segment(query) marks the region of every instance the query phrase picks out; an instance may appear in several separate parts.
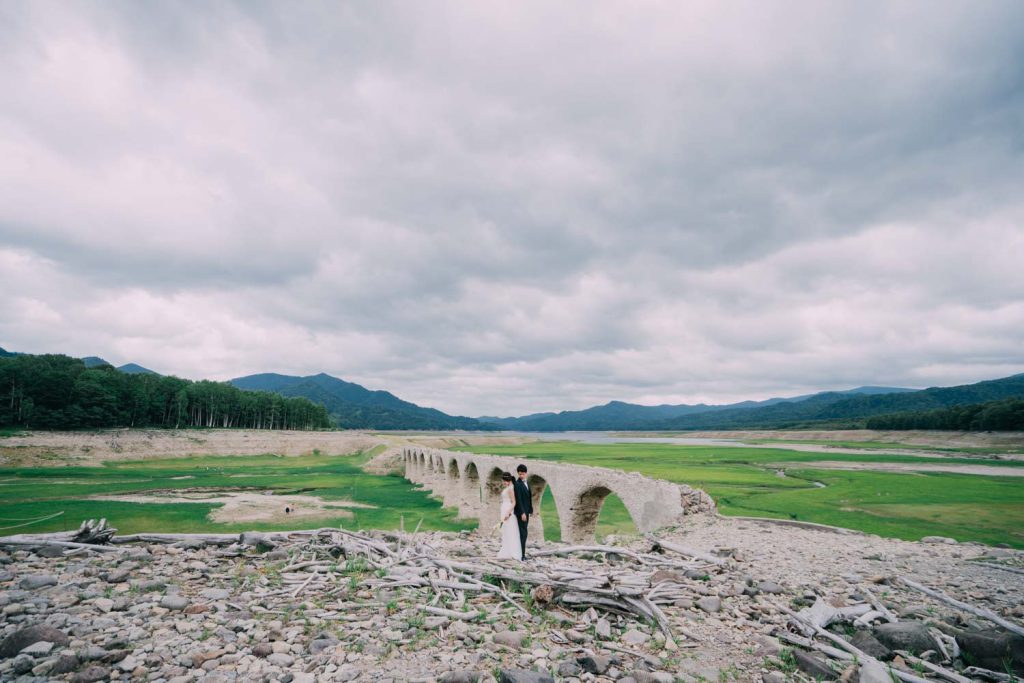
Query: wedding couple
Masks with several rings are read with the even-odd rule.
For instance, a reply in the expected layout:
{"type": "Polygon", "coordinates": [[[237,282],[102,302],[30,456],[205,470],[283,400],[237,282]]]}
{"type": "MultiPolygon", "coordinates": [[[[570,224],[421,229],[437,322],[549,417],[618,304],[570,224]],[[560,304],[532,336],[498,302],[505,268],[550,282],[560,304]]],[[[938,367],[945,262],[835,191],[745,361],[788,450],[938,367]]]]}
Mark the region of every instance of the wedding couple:
{"type": "Polygon", "coordinates": [[[509,472],[503,472],[502,477],[504,485],[500,495],[500,511],[501,547],[497,556],[500,559],[509,559],[526,560],[525,552],[529,518],[533,513],[531,494],[526,482],[527,474],[527,467],[521,463],[517,468],[518,478],[514,478],[509,472]]]}

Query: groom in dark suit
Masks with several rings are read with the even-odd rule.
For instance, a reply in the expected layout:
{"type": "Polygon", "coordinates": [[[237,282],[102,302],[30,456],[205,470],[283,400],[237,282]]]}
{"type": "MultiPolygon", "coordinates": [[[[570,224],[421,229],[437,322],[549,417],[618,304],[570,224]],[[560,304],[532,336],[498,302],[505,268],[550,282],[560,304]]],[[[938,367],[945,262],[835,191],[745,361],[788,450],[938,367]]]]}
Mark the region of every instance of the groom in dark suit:
{"type": "Polygon", "coordinates": [[[522,559],[526,560],[525,550],[527,537],[529,516],[533,514],[532,497],[527,482],[527,467],[521,463],[517,468],[518,479],[514,483],[514,490],[515,504],[514,511],[518,524],[522,549],[522,559]]]}

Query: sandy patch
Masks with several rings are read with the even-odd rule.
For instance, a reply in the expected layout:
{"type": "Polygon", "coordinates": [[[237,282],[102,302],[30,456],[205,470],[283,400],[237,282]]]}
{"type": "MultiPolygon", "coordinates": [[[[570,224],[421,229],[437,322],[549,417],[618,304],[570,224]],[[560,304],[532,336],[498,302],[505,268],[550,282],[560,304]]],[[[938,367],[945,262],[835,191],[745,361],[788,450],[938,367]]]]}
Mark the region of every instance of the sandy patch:
{"type": "Polygon", "coordinates": [[[30,432],[0,440],[0,465],[12,467],[41,466],[97,466],[106,461],[121,461],[206,455],[259,455],[271,453],[288,456],[308,455],[317,452],[329,455],[347,455],[389,443],[389,439],[367,433],[350,431],[320,432],[254,430],[194,430],[121,429],[95,432],[30,432]]]}
{"type": "Polygon", "coordinates": [[[856,462],[828,461],[814,461],[803,463],[779,463],[779,465],[795,469],[824,469],[859,470],[918,473],[923,472],[944,472],[976,475],[1014,477],[1024,477],[1024,467],[1004,467],[985,465],[966,465],[919,463],[856,462]]]}
{"type": "Polygon", "coordinates": [[[242,491],[229,491],[221,489],[187,491],[155,491],[141,494],[107,495],[93,496],[92,499],[135,503],[177,504],[182,503],[213,503],[221,506],[211,510],[208,517],[211,521],[222,523],[241,523],[254,522],[277,523],[295,519],[309,519],[335,517],[352,517],[351,508],[371,508],[375,506],[346,501],[326,501],[316,496],[302,495],[277,495],[266,492],[242,491]],[[290,513],[285,512],[286,507],[291,509],[290,513]]]}

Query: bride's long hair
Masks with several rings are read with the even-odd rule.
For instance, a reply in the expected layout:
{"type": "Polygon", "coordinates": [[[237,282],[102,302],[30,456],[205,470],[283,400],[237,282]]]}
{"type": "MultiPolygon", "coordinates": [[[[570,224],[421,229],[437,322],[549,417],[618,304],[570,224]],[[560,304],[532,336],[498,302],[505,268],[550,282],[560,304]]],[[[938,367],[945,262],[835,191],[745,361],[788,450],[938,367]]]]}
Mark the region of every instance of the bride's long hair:
{"type": "Polygon", "coordinates": [[[506,471],[502,473],[501,478],[504,483],[506,487],[511,484],[515,480],[512,474],[506,471]]]}

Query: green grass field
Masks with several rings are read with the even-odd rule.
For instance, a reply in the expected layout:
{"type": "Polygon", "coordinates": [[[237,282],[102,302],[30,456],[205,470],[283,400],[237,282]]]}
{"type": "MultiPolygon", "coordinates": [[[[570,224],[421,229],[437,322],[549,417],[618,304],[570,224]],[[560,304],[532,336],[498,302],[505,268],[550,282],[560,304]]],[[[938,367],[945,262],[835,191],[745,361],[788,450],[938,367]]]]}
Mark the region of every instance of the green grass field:
{"type": "MultiPolygon", "coordinates": [[[[787,465],[785,478],[777,476],[778,463],[807,463],[819,460],[865,462],[936,463],[935,459],[906,455],[815,453],[763,448],[688,446],[664,444],[585,444],[570,442],[549,442],[520,445],[461,448],[466,451],[576,463],[621,469],[702,488],[714,497],[722,514],[794,519],[846,527],[886,536],[915,540],[927,535],[945,535],[962,541],[1003,542],[1024,549],[1024,481],[1020,478],[938,473],[903,473],[814,469],[787,465]]],[[[605,504],[599,520],[598,535],[628,528],[629,517],[620,501],[615,505],[605,504]]],[[[978,459],[946,458],[943,463],[978,464],[978,459]]],[[[995,466],[1022,467],[1024,463],[1011,461],[985,461],[995,466]]],[[[545,535],[551,537],[548,530],[550,514],[544,513],[545,535]]]]}
{"type": "Polygon", "coordinates": [[[1024,454],[1024,448],[995,446],[981,447],[947,447],[917,444],[909,444],[894,442],[868,441],[859,441],[849,440],[845,441],[822,439],[793,439],[789,440],[777,438],[770,439],[742,439],[743,444],[801,444],[851,449],[879,450],[922,451],[953,454],[982,455],[1024,454]]]}
{"type": "Polygon", "coordinates": [[[298,457],[262,456],[215,456],[108,463],[100,467],[77,467],[0,469],[0,534],[57,531],[76,528],[83,519],[104,517],[123,534],[145,531],[180,532],[231,532],[252,529],[268,530],[340,525],[352,529],[397,529],[403,516],[405,527],[411,529],[423,518],[422,529],[453,530],[475,528],[476,523],[455,520],[456,510],[442,508],[440,503],[399,476],[381,476],[364,473],[360,466],[373,452],[346,456],[313,455],[298,457]],[[210,521],[207,516],[216,503],[137,503],[90,500],[93,495],[198,488],[229,488],[241,486],[268,489],[280,494],[306,494],[329,500],[347,500],[376,507],[351,509],[352,516],[329,517],[278,524],[227,524],[210,521]],[[64,510],[64,515],[43,523],[17,527],[25,520],[35,519],[64,510]]]}

